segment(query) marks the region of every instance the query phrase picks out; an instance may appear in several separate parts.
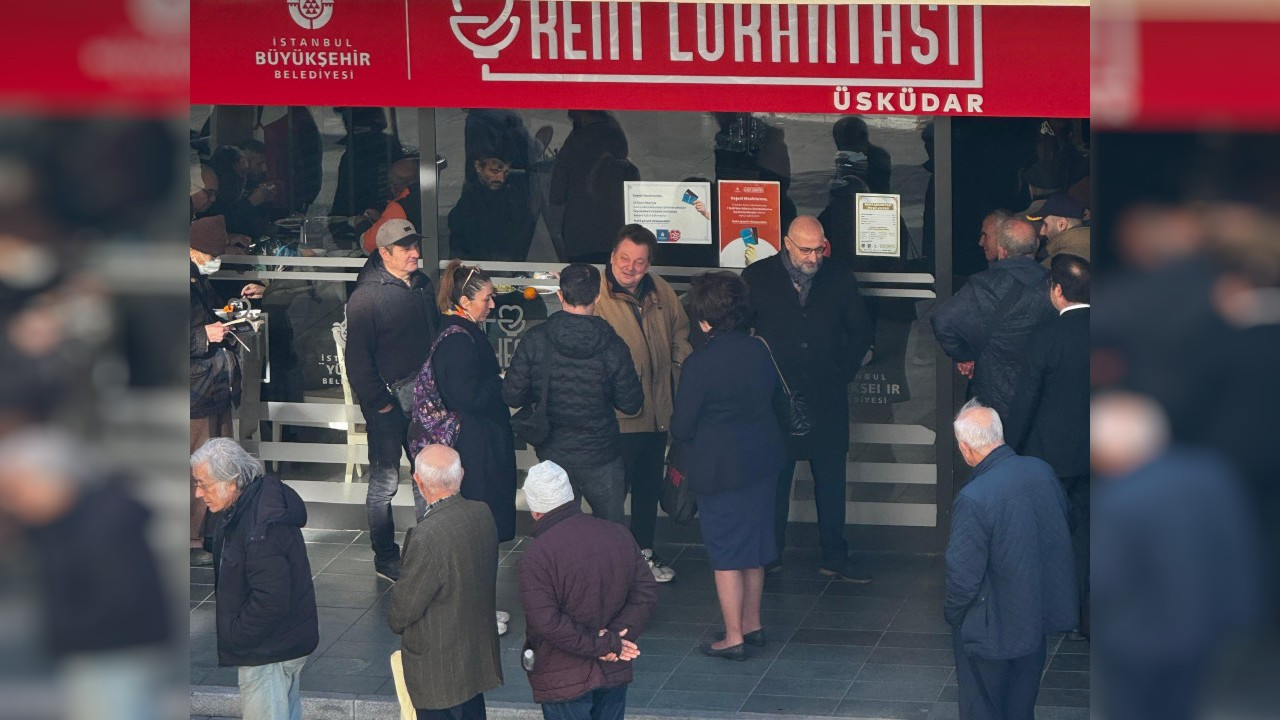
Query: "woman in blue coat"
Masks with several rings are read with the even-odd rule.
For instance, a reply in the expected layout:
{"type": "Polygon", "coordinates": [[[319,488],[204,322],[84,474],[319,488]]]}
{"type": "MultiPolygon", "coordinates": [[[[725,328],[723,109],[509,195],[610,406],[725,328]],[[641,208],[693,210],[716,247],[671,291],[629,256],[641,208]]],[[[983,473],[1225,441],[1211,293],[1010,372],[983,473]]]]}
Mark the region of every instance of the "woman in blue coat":
{"type": "Polygon", "coordinates": [[[780,383],[766,344],[747,333],[749,312],[746,286],[738,276],[728,272],[710,272],[696,278],[688,296],[690,306],[709,340],[685,360],[675,402],[672,431],[677,442],[685,443],[686,473],[698,502],[702,534],[715,574],[716,586],[726,630],[723,639],[701,646],[705,654],[739,660],[746,659],[745,644],[763,645],[765,640],[760,613],[765,565],[777,559],[778,553],[774,537],[774,508],[777,478],[786,456],[774,404],[780,383]]]}

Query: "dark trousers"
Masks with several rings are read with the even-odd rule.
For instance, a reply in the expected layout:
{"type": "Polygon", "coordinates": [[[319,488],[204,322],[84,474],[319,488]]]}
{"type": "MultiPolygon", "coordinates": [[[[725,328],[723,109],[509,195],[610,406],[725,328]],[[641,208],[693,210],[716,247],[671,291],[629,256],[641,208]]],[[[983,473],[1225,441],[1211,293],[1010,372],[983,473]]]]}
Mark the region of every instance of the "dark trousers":
{"type": "Polygon", "coordinates": [[[575,495],[575,499],[586,498],[593,515],[620,524],[625,524],[624,504],[626,495],[624,463],[620,457],[603,465],[595,466],[564,466],[575,495]]]}
{"type": "Polygon", "coordinates": [[[602,688],[591,691],[576,699],[564,702],[542,704],[543,720],[622,720],[625,713],[627,685],[614,688],[602,688]]]}
{"type": "MultiPolygon", "coordinates": [[[[815,503],[817,512],[819,539],[823,562],[837,562],[848,557],[848,545],[845,537],[846,451],[842,449],[836,451],[812,456],[808,459],[815,486],[815,503]]],[[[777,545],[780,559],[785,548],[787,523],[793,475],[797,459],[790,459],[784,465],[779,477],[775,507],[775,528],[777,545]]]]}
{"type": "Polygon", "coordinates": [[[953,633],[956,672],[959,694],[959,713],[961,720],[1034,720],[1034,709],[1046,658],[1046,648],[1043,638],[1036,652],[1017,658],[1004,660],[993,660],[976,657],[965,653],[958,630],[953,633]]]}
{"type": "MultiPolygon", "coordinates": [[[[395,530],[391,504],[399,485],[400,459],[402,451],[412,464],[413,458],[409,454],[407,435],[409,421],[398,405],[394,405],[387,413],[378,413],[376,409],[362,408],[366,422],[369,443],[368,450],[370,470],[366,504],[371,542],[376,562],[398,559],[400,552],[395,539],[395,530]]],[[[416,484],[411,481],[418,518],[425,510],[425,503],[416,484]]]]}
{"type": "Polygon", "coordinates": [[[1079,629],[1088,634],[1090,627],[1089,580],[1090,558],[1090,476],[1063,477],[1062,482],[1068,501],[1068,520],[1072,543],[1080,602],[1080,618],[1079,629]]]}
{"type": "Polygon", "coordinates": [[[631,497],[631,532],[641,549],[652,549],[654,544],[655,527],[662,480],[665,468],[665,456],[667,437],[666,432],[639,432],[620,434],[625,478],[631,497]]]}
{"type": "Polygon", "coordinates": [[[483,694],[478,694],[469,700],[459,705],[449,708],[435,710],[417,709],[417,720],[483,720],[487,717],[483,694]]]}

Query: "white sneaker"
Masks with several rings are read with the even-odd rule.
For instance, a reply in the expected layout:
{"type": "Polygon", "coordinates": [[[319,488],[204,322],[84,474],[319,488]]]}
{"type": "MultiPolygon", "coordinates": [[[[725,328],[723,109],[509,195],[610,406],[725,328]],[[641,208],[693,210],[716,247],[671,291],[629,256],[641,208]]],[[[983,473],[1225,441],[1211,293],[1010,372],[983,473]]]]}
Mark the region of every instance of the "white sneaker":
{"type": "Polygon", "coordinates": [[[510,614],[504,611],[498,610],[496,613],[496,618],[497,622],[505,624],[510,622],[510,614]]]}
{"type": "Polygon", "coordinates": [[[508,627],[506,623],[500,621],[496,623],[497,629],[497,635],[501,636],[507,633],[508,627]]]}
{"type": "Polygon", "coordinates": [[[661,583],[669,582],[675,578],[676,572],[665,564],[662,560],[655,556],[652,549],[644,549],[641,554],[646,558],[654,577],[655,581],[661,583]]]}

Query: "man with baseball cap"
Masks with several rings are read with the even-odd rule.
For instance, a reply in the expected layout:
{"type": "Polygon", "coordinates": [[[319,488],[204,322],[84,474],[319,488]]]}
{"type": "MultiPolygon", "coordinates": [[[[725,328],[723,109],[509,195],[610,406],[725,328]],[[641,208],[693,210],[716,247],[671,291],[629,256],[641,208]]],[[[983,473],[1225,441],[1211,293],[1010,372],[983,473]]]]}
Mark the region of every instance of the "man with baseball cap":
{"type": "Polygon", "coordinates": [[[631,661],[640,654],[636,641],[658,601],[657,586],[647,560],[625,526],[582,513],[564,469],[549,460],[530,467],[522,489],[534,520],[533,539],[519,565],[519,595],[526,617],[527,637],[524,661],[535,701],[543,705],[544,718],[584,719],[624,717],[627,686],[633,679],[631,661]]]}
{"type": "Polygon", "coordinates": [[[1064,253],[1068,253],[1089,260],[1090,256],[1090,229],[1083,224],[1087,209],[1075,199],[1064,193],[1049,196],[1043,200],[1033,204],[1024,214],[1027,220],[1040,223],[1040,236],[1046,239],[1045,249],[1047,256],[1043,261],[1044,267],[1049,267],[1054,256],[1064,253]]]}
{"type": "MultiPolygon", "coordinates": [[[[347,380],[358,399],[368,429],[370,474],[366,504],[376,573],[394,582],[400,578],[400,552],[394,536],[391,502],[398,488],[401,450],[412,461],[407,442],[408,416],[400,407],[390,388],[417,375],[426,358],[440,323],[432,281],[418,268],[421,236],[409,221],[395,218],[383,224],[376,234],[376,249],[358,275],[357,284],[346,305],[347,338],[345,357],[347,380]]],[[[425,506],[418,488],[414,486],[414,499],[420,517],[425,506]]]]}

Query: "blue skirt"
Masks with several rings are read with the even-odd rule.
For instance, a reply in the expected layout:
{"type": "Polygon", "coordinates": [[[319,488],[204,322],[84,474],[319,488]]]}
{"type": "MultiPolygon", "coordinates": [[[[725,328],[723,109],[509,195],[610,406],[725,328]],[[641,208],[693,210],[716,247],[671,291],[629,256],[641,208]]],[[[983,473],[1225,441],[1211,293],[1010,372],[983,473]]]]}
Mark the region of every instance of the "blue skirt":
{"type": "Polygon", "coordinates": [[[738,488],[707,495],[698,494],[696,498],[702,536],[714,570],[737,570],[761,567],[778,559],[774,526],[774,512],[776,492],[776,479],[763,481],[758,480],[738,488]]]}

